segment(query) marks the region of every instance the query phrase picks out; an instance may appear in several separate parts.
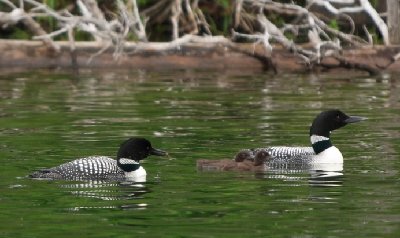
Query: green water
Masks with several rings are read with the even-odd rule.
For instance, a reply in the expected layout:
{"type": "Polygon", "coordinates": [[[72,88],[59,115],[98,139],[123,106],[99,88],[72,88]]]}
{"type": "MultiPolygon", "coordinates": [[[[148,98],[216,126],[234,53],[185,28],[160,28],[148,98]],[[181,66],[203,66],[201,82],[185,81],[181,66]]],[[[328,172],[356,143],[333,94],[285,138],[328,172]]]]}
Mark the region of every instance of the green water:
{"type": "Polygon", "coordinates": [[[355,77],[351,76],[295,75],[236,74],[227,72],[151,72],[145,71],[84,73],[78,76],[54,72],[1,73],[0,81],[0,237],[263,237],[398,237],[400,233],[400,132],[400,79],[398,75],[382,78],[355,77]],[[369,117],[368,121],[348,126],[333,133],[332,141],[342,152],[345,160],[343,175],[326,180],[314,181],[309,171],[268,171],[262,174],[230,172],[218,173],[196,171],[195,160],[200,159],[214,159],[231,158],[239,149],[269,145],[309,145],[308,128],[314,116],[326,108],[339,108],[349,114],[369,117]],[[155,147],[168,151],[172,158],[149,157],[143,164],[148,174],[146,183],[39,181],[27,179],[26,175],[37,169],[51,167],[73,159],[90,155],[115,155],[119,145],[126,137],[141,136],[150,139],[155,147]]]}

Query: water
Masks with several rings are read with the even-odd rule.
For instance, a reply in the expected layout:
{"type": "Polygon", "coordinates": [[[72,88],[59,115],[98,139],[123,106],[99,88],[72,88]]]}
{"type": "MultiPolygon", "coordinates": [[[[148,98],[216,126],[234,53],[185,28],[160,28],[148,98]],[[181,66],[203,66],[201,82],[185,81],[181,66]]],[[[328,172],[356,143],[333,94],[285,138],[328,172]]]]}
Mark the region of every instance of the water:
{"type": "Polygon", "coordinates": [[[153,72],[144,71],[116,72],[87,72],[78,76],[57,72],[1,73],[0,79],[0,237],[240,237],[398,237],[400,230],[400,168],[399,155],[400,83],[398,74],[383,78],[372,78],[344,75],[335,77],[320,75],[274,75],[221,72],[195,72],[191,71],[153,72]],[[200,159],[216,159],[231,158],[239,149],[269,145],[309,145],[308,128],[314,116],[326,108],[339,108],[348,114],[369,117],[367,121],[347,126],[333,133],[332,141],[343,152],[345,163],[342,175],[319,180],[307,171],[268,171],[262,174],[225,172],[217,173],[196,171],[195,160],[200,159]],[[26,179],[26,175],[37,169],[51,167],[76,158],[91,155],[115,155],[120,142],[131,136],[142,136],[150,139],[155,147],[166,150],[171,154],[171,158],[150,157],[142,163],[148,172],[147,183],[41,181],[26,179]]]}

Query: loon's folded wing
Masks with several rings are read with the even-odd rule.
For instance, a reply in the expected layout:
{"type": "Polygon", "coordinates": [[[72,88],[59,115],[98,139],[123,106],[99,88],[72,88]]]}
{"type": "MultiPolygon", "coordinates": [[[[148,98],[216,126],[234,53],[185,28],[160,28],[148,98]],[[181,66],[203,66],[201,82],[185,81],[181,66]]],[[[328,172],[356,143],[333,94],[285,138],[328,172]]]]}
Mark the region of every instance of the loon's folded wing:
{"type": "Polygon", "coordinates": [[[275,163],[304,163],[308,162],[315,153],[312,147],[289,147],[279,146],[277,147],[271,147],[265,148],[270,155],[272,159],[271,158],[270,162],[275,163]]]}
{"type": "Polygon", "coordinates": [[[61,179],[79,180],[82,179],[106,179],[111,176],[123,175],[123,171],[117,166],[116,160],[103,156],[94,156],[92,157],[82,158],[71,161],[49,169],[41,170],[37,171],[30,175],[31,178],[38,178],[61,179]]]}
{"type": "Polygon", "coordinates": [[[60,179],[64,178],[58,173],[51,169],[43,169],[36,171],[29,175],[28,176],[29,178],[42,179],[60,179]]]}

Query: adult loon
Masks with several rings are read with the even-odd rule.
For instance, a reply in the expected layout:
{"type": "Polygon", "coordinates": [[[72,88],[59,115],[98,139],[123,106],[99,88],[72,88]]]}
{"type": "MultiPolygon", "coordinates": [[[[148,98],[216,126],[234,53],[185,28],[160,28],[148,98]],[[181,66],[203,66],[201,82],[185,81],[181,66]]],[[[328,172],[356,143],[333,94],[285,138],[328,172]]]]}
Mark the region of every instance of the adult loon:
{"type": "Polygon", "coordinates": [[[49,169],[40,170],[33,173],[28,177],[33,178],[58,179],[73,180],[132,180],[138,182],[144,182],[146,179],[146,172],[139,162],[150,155],[163,156],[167,154],[166,152],[152,147],[149,141],[143,138],[130,138],[121,144],[117,154],[117,160],[104,156],[93,156],[77,159],[49,169]]]}
{"type": "Polygon", "coordinates": [[[366,119],[366,118],[355,116],[349,116],[337,109],[335,110],[329,110],[321,112],[314,120],[310,128],[310,135],[311,147],[288,147],[284,146],[272,147],[244,150],[238,153],[250,153],[250,157],[254,157],[258,150],[265,150],[270,154],[271,158],[268,162],[270,165],[275,163],[280,164],[343,164],[343,157],[340,151],[334,146],[332,144],[330,140],[330,135],[331,131],[338,129],[348,124],[362,121],[366,119]]]}
{"type": "Polygon", "coordinates": [[[197,169],[203,171],[244,171],[261,172],[266,170],[265,163],[271,158],[269,154],[266,150],[258,150],[252,157],[252,154],[248,152],[242,152],[237,154],[233,160],[229,159],[215,160],[197,160],[197,169]]]}

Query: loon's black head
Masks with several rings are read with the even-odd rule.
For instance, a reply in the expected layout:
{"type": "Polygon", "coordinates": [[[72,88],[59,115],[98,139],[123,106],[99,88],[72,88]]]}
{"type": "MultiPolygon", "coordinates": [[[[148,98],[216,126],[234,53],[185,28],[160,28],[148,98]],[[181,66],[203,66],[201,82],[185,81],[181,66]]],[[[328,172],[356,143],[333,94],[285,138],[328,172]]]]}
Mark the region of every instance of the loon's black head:
{"type": "Polygon", "coordinates": [[[360,122],[361,121],[366,119],[366,118],[355,116],[349,116],[342,112],[342,111],[336,109],[334,110],[329,110],[321,112],[314,120],[310,129],[310,136],[313,135],[317,135],[327,137],[329,137],[331,131],[338,129],[350,123],[360,122]]]}
{"type": "Polygon", "coordinates": [[[153,148],[148,140],[141,138],[131,138],[122,143],[117,154],[117,164],[123,171],[128,172],[134,171],[140,168],[139,161],[144,159],[150,155],[154,155],[161,156],[167,155],[167,153],[161,150],[153,148]]]}
{"type": "Polygon", "coordinates": [[[143,138],[131,138],[122,143],[117,154],[117,159],[124,158],[134,160],[138,162],[139,161],[144,159],[150,155],[163,156],[167,155],[167,153],[161,150],[153,148],[151,145],[151,143],[147,140],[143,138]]]}

